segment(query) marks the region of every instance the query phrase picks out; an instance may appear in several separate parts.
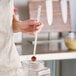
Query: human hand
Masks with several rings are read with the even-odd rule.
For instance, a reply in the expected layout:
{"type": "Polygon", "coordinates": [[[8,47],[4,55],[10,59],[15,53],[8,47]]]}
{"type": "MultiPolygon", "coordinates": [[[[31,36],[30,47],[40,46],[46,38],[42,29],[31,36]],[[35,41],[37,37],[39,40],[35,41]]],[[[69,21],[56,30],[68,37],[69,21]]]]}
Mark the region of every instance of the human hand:
{"type": "Polygon", "coordinates": [[[20,32],[24,33],[35,34],[36,32],[40,32],[40,31],[43,26],[43,24],[35,20],[25,20],[27,21],[22,21],[20,22],[18,27],[20,32]]]}

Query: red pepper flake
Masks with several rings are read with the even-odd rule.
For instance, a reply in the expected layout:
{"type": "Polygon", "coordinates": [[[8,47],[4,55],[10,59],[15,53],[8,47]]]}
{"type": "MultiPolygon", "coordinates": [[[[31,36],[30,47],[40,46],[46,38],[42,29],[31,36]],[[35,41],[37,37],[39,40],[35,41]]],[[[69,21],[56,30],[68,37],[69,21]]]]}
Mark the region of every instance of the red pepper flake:
{"type": "Polygon", "coordinates": [[[36,57],[34,56],[32,56],[31,60],[34,61],[36,61],[36,57]]]}
{"type": "Polygon", "coordinates": [[[17,12],[18,9],[16,8],[14,8],[14,12],[17,12]]]}

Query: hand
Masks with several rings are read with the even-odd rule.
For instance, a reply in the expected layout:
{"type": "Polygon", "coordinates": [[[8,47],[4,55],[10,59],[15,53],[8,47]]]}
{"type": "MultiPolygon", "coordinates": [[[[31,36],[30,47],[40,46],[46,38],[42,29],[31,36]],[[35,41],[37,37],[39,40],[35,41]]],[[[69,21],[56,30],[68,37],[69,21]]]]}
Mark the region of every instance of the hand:
{"type": "Polygon", "coordinates": [[[14,32],[18,32],[27,33],[33,34],[40,31],[43,26],[43,24],[35,20],[29,20],[23,21],[17,20],[16,16],[14,14],[13,17],[13,28],[14,32]]]}
{"type": "Polygon", "coordinates": [[[40,31],[43,26],[43,24],[41,24],[41,23],[34,20],[28,20],[20,22],[20,26],[19,27],[21,32],[26,33],[34,34],[35,33],[40,31]]]}

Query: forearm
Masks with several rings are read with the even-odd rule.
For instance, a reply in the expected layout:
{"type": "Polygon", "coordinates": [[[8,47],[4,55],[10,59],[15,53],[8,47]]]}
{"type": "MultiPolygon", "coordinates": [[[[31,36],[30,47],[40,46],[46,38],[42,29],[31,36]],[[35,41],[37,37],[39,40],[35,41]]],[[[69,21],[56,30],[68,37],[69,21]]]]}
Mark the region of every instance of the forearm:
{"type": "Polygon", "coordinates": [[[12,27],[14,33],[15,32],[20,32],[20,28],[18,27],[20,27],[20,23],[21,21],[17,19],[15,15],[13,15],[12,27]]]}
{"type": "Polygon", "coordinates": [[[17,19],[15,15],[13,15],[13,19],[12,23],[14,23],[12,25],[14,33],[15,32],[17,32],[28,33],[32,34],[39,31],[39,29],[40,31],[43,25],[39,22],[38,22],[35,20],[27,20],[21,21],[17,19]]]}

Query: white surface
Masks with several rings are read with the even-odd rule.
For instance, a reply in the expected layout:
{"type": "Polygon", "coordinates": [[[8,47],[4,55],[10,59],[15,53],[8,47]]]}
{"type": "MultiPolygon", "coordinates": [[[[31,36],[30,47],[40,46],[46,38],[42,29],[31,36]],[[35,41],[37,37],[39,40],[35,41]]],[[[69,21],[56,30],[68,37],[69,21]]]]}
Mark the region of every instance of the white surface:
{"type": "MultiPolygon", "coordinates": [[[[44,54],[36,54],[37,61],[38,60],[57,60],[70,59],[76,59],[76,52],[67,52],[63,53],[56,53],[44,54]]],[[[20,58],[21,61],[26,60],[31,60],[32,55],[21,55],[20,58]]]]}
{"type": "Polygon", "coordinates": [[[53,7],[52,0],[46,0],[46,11],[48,24],[51,25],[53,21],[53,7]]]}
{"type": "Polygon", "coordinates": [[[76,4],[76,0],[70,0],[70,10],[71,14],[70,12],[71,16],[71,31],[76,31],[76,6],[75,8],[76,4]]]}
{"type": "Polygon", "coordinates": [[[50,76],[50,71],[51,73],[50,68],[46,67],[45,68],[44,62],[40,61],[33,62],[31,61],[22,61],[23,68],[25,75],[26,76],[46,76],[46,75],[50,76]]]}
{"type": "Polygon", "coordinates": [[[16,33],[13,34],[14,38],[14,42],[17,43],[22,42],[22,33],[20,32],[16,33]]]}
{"type": "Polygon", "coordinates": [[[62,14],[63,22],[66,23],[67,23],[67,0],[61,0],[61,6],[62,14]]]}

